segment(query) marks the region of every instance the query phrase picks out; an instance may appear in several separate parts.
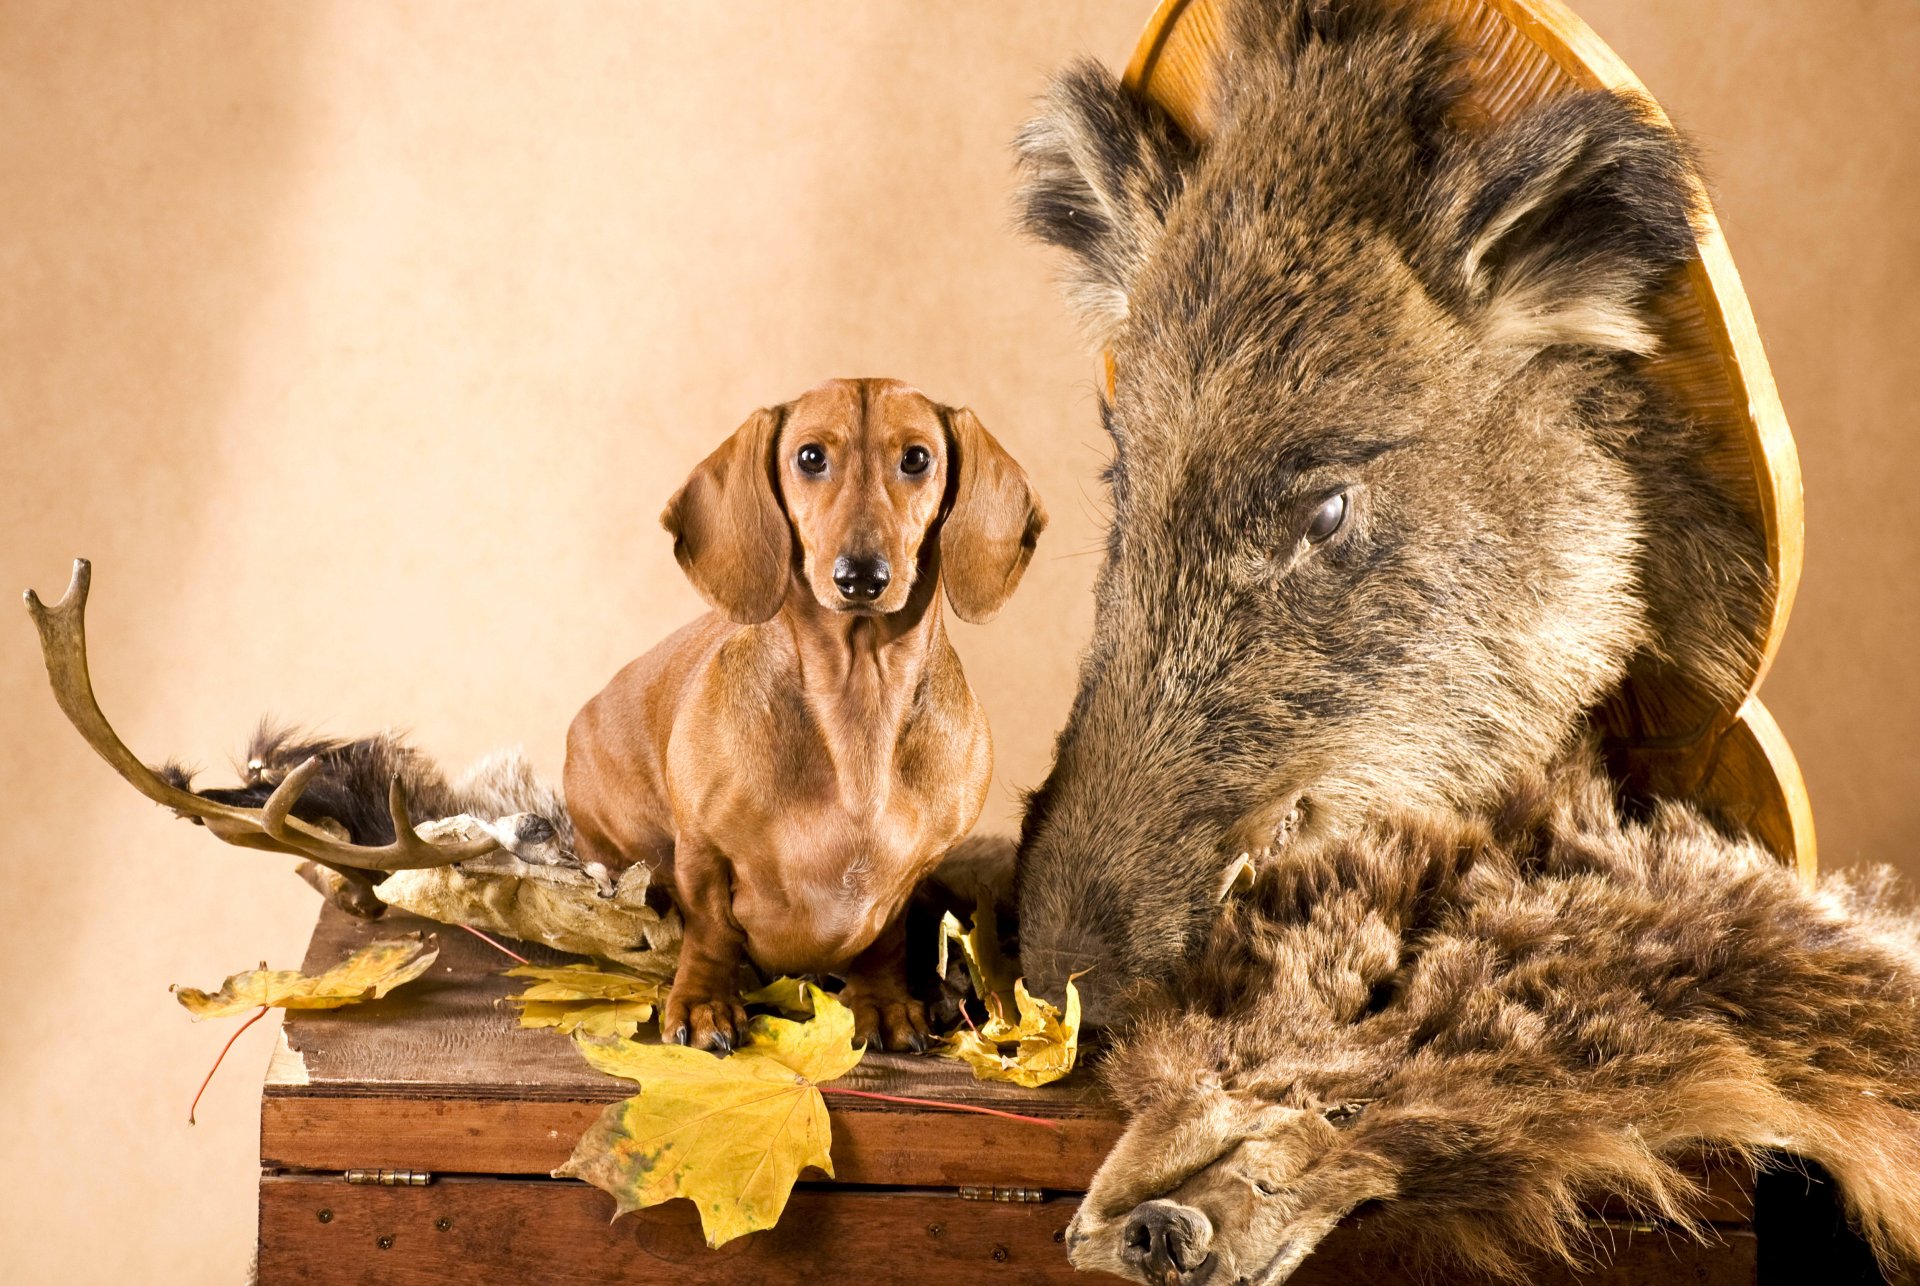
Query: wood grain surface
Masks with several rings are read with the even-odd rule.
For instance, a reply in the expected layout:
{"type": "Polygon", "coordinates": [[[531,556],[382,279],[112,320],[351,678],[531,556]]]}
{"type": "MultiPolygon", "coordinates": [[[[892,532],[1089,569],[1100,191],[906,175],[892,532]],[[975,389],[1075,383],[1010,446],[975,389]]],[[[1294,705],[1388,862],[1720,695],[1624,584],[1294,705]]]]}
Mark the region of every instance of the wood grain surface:
{"type": "MultiPolygon", "coordinates": [[[[383,1000],[333,1011],[290,1012],[263,1090],[261,1152],[266,1165],[291,1169],[410,1168],[442,1173],[545,1174],[568,1158],[574,1141],[607,1105],[636,1093],[634,1083],[594,1072],[564,1037],[550,1030],[523,1030],[502,998],[524,984],[501,973],[514,963],[464,931],[395,913],[374,922],[357,921],[329,907],[321,913],[304,967],[317,971],[381,936],[422,929],[437,933],[441,954],[429,973],[383,1000]]],[[[1041,1090],[976,1082],[966,1066],[950,1060],[874,1053],[834,1086],[985,1106],[1047,1119],[1057,1127],[830,1094],[834,1162],[841,1182],[917,1186],[994,1185],[1081,1190],[1119,1134],[1120,1120],[1084,1069],[1041,1090]]],[[[515,942],[513,949],[546,962],[564,958],[545,949],[515,942]]]]}
{"type": "MultiPolygon", "coordinates": [[[[1074,1200],[1058,1197],[1034,1203],[973,1203],[946,1194],[798,1187],[777,1227],[708,1251],[688,1203],[675,1202],[610,1221],[612,1199],[580,1183],[535,1180],[443,1180],[418,1188],[369,1188],[316,1177],[268,1177],[261,1186],[260,1286],[469,1286],[474,1282],[537,1282],[552,1286],[610,1286],[615,1283],[752,1283],[766,1286],[856,1280],[864,1286],[924,1286],[942,1282],[1074,1283],[1119,1280],[1073,1272],[1062,1243],[1074,1200]]],[[[1679,1282],[1702,1286],[1752,1286],[1755,1280],[1756,1240],[1746,1229],[1711,1229],[1708,1241],[1697,1243],[1668,1229],[1597,1223],[1591,1227],[1594,1268],[1585,1275],[1544,1267],[1529,1277],[1534,1286],[1639,1286],[1679,1282]]],[[[1364,1282],[1372,1286],[1444,1280],[1456,1286],[1491,1286],[1474,1277],[1424,1275],[1368,1248],[1364,1222],[1338,1229],[1290,1282],[1298,1286],[1364,1282]]]]}
{"type": "MultiPolygon", "coordinates": [[[[607,1105],[634,1093],[632,1082],[599,1075],[552,1031],[521,1029],[499,999],[518,984],[500,971],[513,963],[465,932],[398,914],[374,923],[355,920],[328,906],[321,911],[304,967],[318,971],[380,936],[426,928],[437,933],[442,951],[430,974],[379,1002],[333,1011],[294,1011],[287,1015],[284,1045],[270,1067],[261,1105],[261,1157],[269,1170],[314,1171],[391,1168],[464,1175],[545,1176],[567,1159],[575,1141],[607,1105]]],[[[841,1084],[950,1102],[976,1103],[1050,1120],[1056,1130],[999,1118],[830,1095],[836,1180],[839,1184],[934,1188],[1011,1187],[1082,1192],[1121,1131],[1122,1121],[1083,1068],[1058,1084],[1036,1090],[975,1082],[964,1068],[945,1060],[872,1054],[841,1084]]],[[[1745,1172],[1697,1159],[1690,1164],[1707,1191],[1703,1217],[1728,1224],[1751,1220],[1751,1184],[1745,1172]]],[[[556,961],[558,954],[516,941],[514,950],[556,961]]]]}

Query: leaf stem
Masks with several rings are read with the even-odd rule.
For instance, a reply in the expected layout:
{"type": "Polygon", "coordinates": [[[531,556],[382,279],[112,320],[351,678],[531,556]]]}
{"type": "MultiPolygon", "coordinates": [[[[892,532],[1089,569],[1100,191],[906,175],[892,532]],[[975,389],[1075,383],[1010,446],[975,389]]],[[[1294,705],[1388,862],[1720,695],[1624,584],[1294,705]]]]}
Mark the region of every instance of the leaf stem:
{"type": "Polygon", "coordinates": [[[195,1114],[199,1102],[225,1057],[241,1034],[264,1016],[271,1006],[263,1005],[233,1032],[217,1056],[192,1101],[189,1112],[189,1125],[196,1125],[195,1114]]]}
{"type": "Polygon", "coordinates": [[[1059,1122],[975,1105],[955,1103],[916,1097],[900,1096],[829,1085],[818,1085],[817,1089],[824,1094],[839,1094],[943,1110],[969,1112],[993,1116],[1059,1131],[1059,1122]]]}
{"type": "Polygon", "coordinates": [[[502,953],[523,965],[527,965],[531,963],[528,958],[512,950],[490,936],[471,926],[462,924],[456,925],[502,953]]]}

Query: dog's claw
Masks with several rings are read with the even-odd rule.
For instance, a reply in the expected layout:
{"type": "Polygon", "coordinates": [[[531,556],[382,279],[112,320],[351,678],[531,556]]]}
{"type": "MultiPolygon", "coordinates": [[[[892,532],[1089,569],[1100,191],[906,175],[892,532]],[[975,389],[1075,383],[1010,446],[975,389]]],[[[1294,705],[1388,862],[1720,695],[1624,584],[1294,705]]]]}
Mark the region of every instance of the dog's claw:
{"type": "Polygon", "coordinates": [[[683,1023],[665,1034],[665,1039],[667,1043],[679,1045],[687,1045],[689,1036],[688,1027],[683,1023]]]}

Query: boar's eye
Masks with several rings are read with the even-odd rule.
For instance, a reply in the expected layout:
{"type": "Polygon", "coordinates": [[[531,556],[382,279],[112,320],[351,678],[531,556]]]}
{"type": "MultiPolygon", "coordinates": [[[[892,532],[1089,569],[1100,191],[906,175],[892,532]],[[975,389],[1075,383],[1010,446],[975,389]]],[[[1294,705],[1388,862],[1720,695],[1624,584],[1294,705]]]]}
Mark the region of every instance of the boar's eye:
{"type": "Polygon", "coordinates": [[[1319,545],[1329,539],[1343,527],[1349,511],[1349,503],[1346,491],[1340,491],[1324,499],[1314,511],[1307,524],[1304,535],[1309,544],[1319,545]]]}

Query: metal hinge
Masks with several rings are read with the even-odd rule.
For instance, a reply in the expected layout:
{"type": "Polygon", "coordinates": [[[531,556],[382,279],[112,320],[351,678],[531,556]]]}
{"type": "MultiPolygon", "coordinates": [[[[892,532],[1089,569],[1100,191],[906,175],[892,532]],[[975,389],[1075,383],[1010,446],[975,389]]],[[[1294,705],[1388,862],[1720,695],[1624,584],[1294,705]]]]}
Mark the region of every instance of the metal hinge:
{"type": "Polygon", "coordinates": [[[348,1184],[386,1186],[426,1186],[431,1183],[433,1176],[430,1172],[402,1169],[380,1168],[376,1169],[348,1169],[343,1175],[348,1184]]]}
{"type": "Polygon", "coordinates": [[[958,1190],[959,1199],[969,1201],[983,1201],[1018,1203],[1035,1203],[1045,1201],[1045,1192],[1038,1189],[1018,1187],[961,1186],[958,1190]]]}

